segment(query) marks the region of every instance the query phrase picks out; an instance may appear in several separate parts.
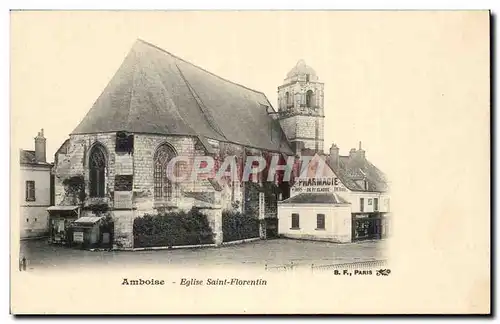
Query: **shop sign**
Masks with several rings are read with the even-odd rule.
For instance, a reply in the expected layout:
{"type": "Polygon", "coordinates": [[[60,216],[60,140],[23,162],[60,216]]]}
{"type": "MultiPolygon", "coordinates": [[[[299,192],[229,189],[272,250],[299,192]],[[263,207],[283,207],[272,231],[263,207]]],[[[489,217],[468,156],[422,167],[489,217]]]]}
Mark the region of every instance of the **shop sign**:
{"type": "Polygon", "coordinates": [[[117,209],[131,209],[132,207],[133,192],[131,191],[115,191],[114,196],[114,208],[117,209]]]}
{"type": "Polygon", "coordinates": [[[74,242],[83,243],[84,241],[84,233],[82,232],[74,232],[73,235],[73,240],[74,242]]]}
{"type": "Polygon", "coordinates": [[[346,192],[347,190],[340,181],[337,177],[329,177],[327,178],[298,178],[292,190],[292,194],[305,193],[315,193],[338,192],[346,192]]]}
{"type": "Polygon", "coordinates": [[[115,178],[115,191],[132,191],[133,180],[133,176],[131,175],[116,175],[115,178]]]}

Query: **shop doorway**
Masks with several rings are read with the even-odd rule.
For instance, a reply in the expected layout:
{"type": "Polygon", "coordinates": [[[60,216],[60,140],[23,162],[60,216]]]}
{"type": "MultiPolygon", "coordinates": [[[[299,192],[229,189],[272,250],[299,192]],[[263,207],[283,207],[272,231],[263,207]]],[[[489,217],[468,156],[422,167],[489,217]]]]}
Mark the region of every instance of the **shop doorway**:
{"type": "Polygon", "coordinates": [[[369,214],[353,214],[352,219],[352,240],[355,241],[366,240],[381,239],[383,231],[382,217],[377,213],[373,213],[369,214]]]}

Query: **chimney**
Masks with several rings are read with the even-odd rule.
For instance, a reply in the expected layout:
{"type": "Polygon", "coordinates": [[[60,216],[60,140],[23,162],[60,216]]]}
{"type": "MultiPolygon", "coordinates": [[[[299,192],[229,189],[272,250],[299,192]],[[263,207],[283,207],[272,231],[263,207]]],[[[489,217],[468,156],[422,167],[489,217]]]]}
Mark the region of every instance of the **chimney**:
{"type": "Polygon", "coordinates": [[[359,141],[359,148],[357,154],[360,159],[363,160],[365,159],[365,150],[362,149],[362,143],[363,142],[359,141]]]}
{"type": "Polygon", "coordinates": [[[357,152],[355,148],[351,148],[351,150],[349,152],[349,159],[353,159],[356,158],[357,152]]]}
{"type": "Polygon", "coordinates": [[[46,163],[46,140],[44,136],[44,131],[42,128],[41,130],[35,138],[35,158],[36,162],[46,163]]]}
{"type": "Polygon", "coordinates": [[[349,158],[353,160],[361,161],[365,160],[365,152],[362,148],[362,144],[360,140],[359,145],[359,149],[357,150],[354,148],[351,149],[349,153],[349,158]]]}
{"type": "Polygon", "coordinates": [[[339,149],[334,142],[330,148],[330,158],[331,164],[335,167],[339,167],[339,149]]]}

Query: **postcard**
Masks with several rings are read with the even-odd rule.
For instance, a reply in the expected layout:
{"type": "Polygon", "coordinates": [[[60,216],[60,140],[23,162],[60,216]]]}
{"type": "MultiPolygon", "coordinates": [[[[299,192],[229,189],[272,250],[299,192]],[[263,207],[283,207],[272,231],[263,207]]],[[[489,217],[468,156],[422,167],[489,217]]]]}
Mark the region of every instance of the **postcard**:
{"type": "Polygon", "coordinates": [[[490,162],[490,11],[11,11],[11,261],[11,314],[491,314],[490,162]]]}

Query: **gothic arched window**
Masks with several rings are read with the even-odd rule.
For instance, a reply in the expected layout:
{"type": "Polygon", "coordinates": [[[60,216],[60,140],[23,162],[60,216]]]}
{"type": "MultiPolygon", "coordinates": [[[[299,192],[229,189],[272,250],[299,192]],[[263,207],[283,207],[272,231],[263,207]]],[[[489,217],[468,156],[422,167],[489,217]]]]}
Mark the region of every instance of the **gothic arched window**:
{"type": "Polygon", "coordinates": [[[306,93],[306,107],[312,107],[313,105],[313,100],[314,94],[312,90],[308,90],[306,93]]]}
{"type": "Polygon", "coordinates": [[[105,197],[105,181],[106,159],[106,154],[105,150],[103,146],[99,144],[93,146],[90,152],[89,162],[90,180],[90,197],[105,197]]]}
{"type": "Polygon", "coordinates": [[[154,157],[154,198],[160,199],[171,200],[172,196],[173,186],[171,181],[168,176],[168,164],[172,158],[176,156],[176,154],[172,147],[168,144],[162,144],[156,151],[154,157]]]}

